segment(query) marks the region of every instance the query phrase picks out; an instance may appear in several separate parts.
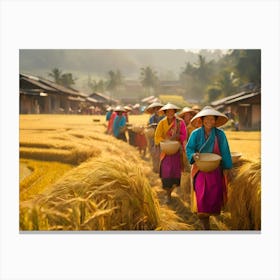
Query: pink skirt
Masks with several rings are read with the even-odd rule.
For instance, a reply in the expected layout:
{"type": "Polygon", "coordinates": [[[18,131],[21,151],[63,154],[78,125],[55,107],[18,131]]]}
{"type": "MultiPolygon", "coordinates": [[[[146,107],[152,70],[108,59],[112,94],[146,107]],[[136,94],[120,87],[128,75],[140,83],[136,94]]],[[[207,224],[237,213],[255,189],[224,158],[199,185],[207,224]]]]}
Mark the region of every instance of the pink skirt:
{"type": "Polygon", "coordinates": [[[215,170],[211,172],[203,172],[199,171],[196,175],[194,179],[194,189],[196,197],[197,209],[197,213],[219,214],[224,203],[223,198],[224,200],[223,192],[224,194],[225,184],[223,174],[220,167],[215,170]]]}

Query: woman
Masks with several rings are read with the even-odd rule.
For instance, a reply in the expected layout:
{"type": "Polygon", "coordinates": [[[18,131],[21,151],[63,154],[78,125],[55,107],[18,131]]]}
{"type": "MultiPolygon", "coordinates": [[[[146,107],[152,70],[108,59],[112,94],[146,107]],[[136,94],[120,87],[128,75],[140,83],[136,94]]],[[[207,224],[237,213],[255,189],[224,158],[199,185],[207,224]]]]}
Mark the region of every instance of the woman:
{"type": "Polygon", "coordinates": [[[117,112],[112,108],[113,110],[111,114],[108,122],[107,131],[108,134],[113,135],[113,127],[114,121],[117,115],[117,112]]]}
{"type": "Polygon", "coordinates": [[[187,137],[186,141],[187,141],[192,131],[197,128],[197,127],[190,123],[191,119],[195,116],[197,112],[194,110],[188,107],[184,107],[180,113],[178,113],[178,116],[183,119],[187,128],[187,137]]]}
{"type": "MultiPolygon", "coordinates": [[[[156,129],[157,126],[160,121],[161,120],[165,117],[163,112],[159,111],[163,106],[164,105],[158,102],[154,102],[148,106],[145,110],[145,113],[151,114],[151,115],[148,122],[148,127],[154,129],[156,129]]],[[[152,160],[153,166],[153,170],[155,173],[159,173],[160,150],[159,145],[155,145],[154,138],[154,137],[153,137],[146,139],[148,140],[148,144],[149,150],[152,160]]]]}
{"type": "Polygon", "coordinates": [[[225,205],[227,193],[226,188],[226,178],[229,174],[229,171],[232,167],[231,155],[227,139],[224,132],[217,127],[224,125],[227,122],[228,118],[223,114],[209,106],[207,106],[194,116],[190,123],[196,122],[198,118],[201,119],[202,126],[199,128],[193,131],[186,146],[186,154],[190,163],[192,164],[191,171],[192,197],[192,211],[197,213],[203,227],[206,230],[210,229],[210,224],[209,217],[212,215],[219,215],[223,206],[225,205]],[[194,158],[199,157],[199,153],[214,153],[218,154],[222,157],[220,166],[217,167],[214,171],[208,172],[199,171],[194,158]]]}
{"type": "Polygon", "coordinates": [[[115,111],[117,115],[116,116],[114,119],[113,124],[113,134],[116,138],[124,141],[127,142],[126,133],[125,135],[126,123],[126,117],[122,114],[126,111],[125,110],[122,106],[117,106],[114,111],[115,111]]]}
{"type": "MultiPolygon", "coordinates": [[[[180,113],[178,113],[178,116],[184,120],[187,130],[187,136],[185,141],[183,145],[183,147],[185,147],[190,135],[192,131],[196,129],[197,127],[191,124],[191,119],[196,115],[197,111],[193,109],[188,107],[184,107],[180,113]]],[[[183,160],[184,168],[183,166],[184,171],[189,172],[190,172],[190,168],[191,168],[185,153],[183,153],[183,160]]]]}
{"type": "Polygon", "coordinates": [[[107,124],[107,129],[106,133],[109,134],[110,134],[109,129],[109,122],[113,112],[113,108],[110,106],[106,109],[106,113],[105,117],[107,124]]]}
{"type": "Polygon", "coordinates": [[[170,140],[175,140],[180,142],[182,147],[178,152],[172,155],[167,155],[161,151],[160,160],[160,175],[162,183],[162,187],[166,190],[166,195],[167,203],[171,203],[171,194],[174,189],[180,185],[182,167],[182,163],[181,156],[183,149],[183,144],[186,138],[186,127],[184,121],[176,116],[175,114],[179,109],[178,107],[170,103],[168,103],[159,110],[164,112],[166,117],[159,122],[155,132],[155,145],[159,145],[161,141],[170,140]]]}

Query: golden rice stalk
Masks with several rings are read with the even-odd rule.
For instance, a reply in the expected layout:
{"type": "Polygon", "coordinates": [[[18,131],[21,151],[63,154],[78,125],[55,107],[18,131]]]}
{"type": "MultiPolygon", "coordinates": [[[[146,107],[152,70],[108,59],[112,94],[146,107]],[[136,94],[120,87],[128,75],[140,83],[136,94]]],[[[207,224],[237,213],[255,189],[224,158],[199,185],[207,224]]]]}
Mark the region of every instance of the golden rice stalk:
{"type": "Polygon", "coordinates": [[[33,201],[33,208],[36,204],[37,217],[48,220],[42,224],[54,229],[75,230],[153,230],[157,228],[160,223],[159,204],[153,192],[147,179],[144,175],[140,166],[133,162],[115,157],[110,158],[96,159],[85,163],[67,173],[65,177],[55,183],[52,187],[42,195],[33,201]]]}
{"type": "Polygon", "coordinates": [[[52,148],[46,149],[42,148],[26,147],[20,147],[20,157],[27,159],[32,159],[44,161],[54,161],[59,162],[76,165],[81,163],[81,162],[85,161],[91,157],[95,157],[101,155],[101,150],[98,148],[94,148],[76,145],[75,148],[68,150],[58,149],[52,148]]]}
{"type": "Polygon", "coordinates": [[[158,231],[176,231],[180,230],[182,231],[195,230],[194,226],[190,224],[183,221],[180,217],[176,215],[175,211],[162,207],[161,206],[160,213],[160,223],[156,229],[158,231]]]}
{"type": "Polygon", "coordinates": [[[258,162],[249,162],[243,165],[238,169],[236,173],[236,177],[230,182],[229,187],[229,195],[227,207],[229,212],[231,213],[231,228],[235,230],[261,230],[261,164],[258,160],[258,162]]]}

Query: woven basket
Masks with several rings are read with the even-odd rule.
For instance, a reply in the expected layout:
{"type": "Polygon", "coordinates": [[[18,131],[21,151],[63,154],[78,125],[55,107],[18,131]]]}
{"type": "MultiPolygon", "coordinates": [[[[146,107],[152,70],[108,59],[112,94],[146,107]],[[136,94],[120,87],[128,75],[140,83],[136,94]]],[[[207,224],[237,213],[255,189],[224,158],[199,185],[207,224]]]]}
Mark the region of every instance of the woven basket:
{"type": "Polygon", "coordinates": [[[146,128],[144,132],[147,138],[153,138],[155,133],[155,129],[151,127],[150,128],[146,128]]]}
{"type": "Polygon", "coordinates": [[[142,126],[134,126],[132,127],[132,131],[134,131],[136,133],[140,133],[144,131],[144,127],[142,126]]]}
{"type": "Polygon", "coordinates": [[[160,142],[160,147],[163,152],[168,155],[172,155],[178,152],[178,151],[180,147],[180,142],[176,141],[166,140],[168,141],[164,141],[160,142]]]}
{"type": "Polygon", "coordinates": [[[216,169],[219,165],[221,160],[221,156],[217,154],[213,153],[200,153],[199,156],[199,158],[195,158],[196,165],[197,165],[199,170],[205,172],[210,172],[216,169]]]}
{"type": "Polygon", "coordinates": [[[242,155],[241,153],[237,152],[231,152],[232,163],[237,163],[242,155]]]}

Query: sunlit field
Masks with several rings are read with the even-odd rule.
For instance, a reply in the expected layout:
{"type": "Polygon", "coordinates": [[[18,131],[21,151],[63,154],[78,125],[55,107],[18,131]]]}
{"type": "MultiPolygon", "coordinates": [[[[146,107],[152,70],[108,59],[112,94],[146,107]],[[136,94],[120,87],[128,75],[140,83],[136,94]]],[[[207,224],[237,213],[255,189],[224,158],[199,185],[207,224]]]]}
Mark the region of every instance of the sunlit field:
{"type": "MultiPolygon", "coordinates": [[[[20,130],[20,230],[197,230],[201,229],[197,217],[190,212],[188,199],[178,191],[175,195],[174,203],[169,207],[162,204],[164,193],[161,188],[161,183],[158,175],[153,172],[149,153],[145,158],[141,157],[136,148],[107,134],[105,116],[79,115],[20,115],[19,128],[20,130]]],[[[242,159],[235,169],[236,176],[241,174],[241,181],[246,179],[246,170],[250,168],[250,164],[260,163],[260,132],[226,131],[231,151],[242,153],[242,159]],[[245,171],[240,168],[245,164],[249,164],[245,171]]],[[[226,212],[222,220],[212,219],[212,226],[218,230],[230,230],[229,216],[226,212]]],[[[147,125],[149,114],[142,115],[129,115],[129,123],[133,125],[147,125]]],[[[252,176],[257,179],[258,193],[257,201],[260,195],[260,180],[258,176],[252,176]]],[[[254,170],[260,173],[260,164],[254,170]]],[[[188,185],[189,179],[181,180],[188,185]]],[[[236,206],[231,202],[233,213],[236,206]]],[[[252,230],[252,225],[248,223],[248,227],[252,230]]]]}

